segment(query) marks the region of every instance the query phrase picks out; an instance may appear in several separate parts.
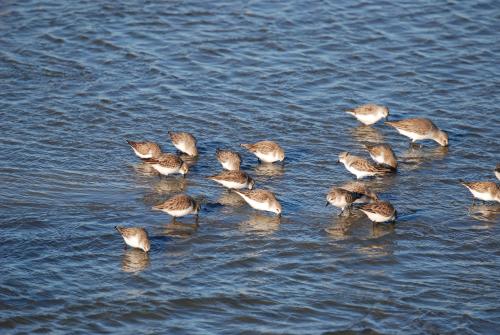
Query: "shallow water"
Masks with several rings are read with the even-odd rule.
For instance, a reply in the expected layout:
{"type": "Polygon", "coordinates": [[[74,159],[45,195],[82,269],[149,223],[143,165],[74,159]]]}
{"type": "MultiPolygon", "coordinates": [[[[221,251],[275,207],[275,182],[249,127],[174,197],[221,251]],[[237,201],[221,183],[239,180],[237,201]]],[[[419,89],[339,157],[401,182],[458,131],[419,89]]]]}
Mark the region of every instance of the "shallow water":
{"type": "Polygon", "coordinates": [[[106,4],[95,1],[0,2],[0,153],[0,206],[2,270],[0,285],[0,332],[5,333],[229,333],[316,333],[347,330],[413,334],[426,333],[495,334],[500,330],[499,284],[500,280],[500,209],[496,206],[472,205],[470,193],[457,182],[459,178],[494,180],[493,169],[499,158],[498,137],[500,127],[498,63],[500,10],[495,1],[424,2],[331,2],[197,1],[159,3],[124,1],[106,4]],[[367,156],[362,144],[381,141],[392,144],[401,162],[398,175],[367,181],[385,200],[391,201],[401,215],[396,225],[373,226],[360,212],[349,218],[338,218],[334,209],[324,206],[327,189],[351,180],[353,176],[335,162],[341,150],[367,156]],[[284,206],[282,220],[254,211],[205,177],[220,170],[213,153],[217,147],[237,149],[244,155],[244,169],[254,176],[258,186],[275,191],[284,206]],[[160,180],[136,159],[124,139],[158,141],[166,151],[174,151],[166,131],[187,130],[198,138],[201,155],[186,179],[175,178],[160,180]],[[379,102],[390,106],[392,119],[419,116],[430,117],[450,134],[450,148],[443,149],[430,142],[421,149],[409,149],[406,139],[387,126],[362,127],[343,110],[367,102],[379,102]],[[199,229],[193,229],[191,217],[181,219],[182,225],[171,225],[167,216],[150,210],[151,206],[182,190],[204,202],[199,229]],[[239,149],[237,144],[274,138],[286,149],[288,161],[284,166],[258,166],[256,159],[239,149]],[[114,225],[146,226],[152,238],[152,250],[148,256],[136,250],[123,250],[122,238],[113,230],[114,225]]]}

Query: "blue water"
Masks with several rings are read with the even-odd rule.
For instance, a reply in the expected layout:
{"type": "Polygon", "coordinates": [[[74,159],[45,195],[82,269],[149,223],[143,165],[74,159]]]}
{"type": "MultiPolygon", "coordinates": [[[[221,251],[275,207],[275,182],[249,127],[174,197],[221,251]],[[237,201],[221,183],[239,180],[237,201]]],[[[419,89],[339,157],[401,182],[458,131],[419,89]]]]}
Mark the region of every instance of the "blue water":
{"type": "Polygon", "coordinates": [[[472,203],[471,195],[457,180],[495,180],[493,169],[500,160],[498,136],[500,127],[499,99],[500,7],[496,1],[399,1],[395,3],[387,1],[172,1],[161,3],[138,1],[48,1],[0,2],[0,252],[2,256],[0,282],[0,333],[5,334],[172,333],[199,334],[278,333],[296,334],[349,331],[366,334],[498,334],[500,330],[500,206],[472,203]],[[397,175],[366,181],[383,199],[391,202],[401,214],[396,225],[373,226],[359,211],[346,218],[338,218],[333,207],[323,207],[328,188],[353,179],[343,166],[335,164],[339,152],[347,151],[367,157],[363,143],[390,142],[401,163],[397,175]],[[205,177],[221,170],[214,155],[217,146],[241,151],[244,169],[254,177],[258,187],[273,190],[283,204],[282,220],[255,211],[205,177]],[[165,151],[175,152],[166,133],[170,130],[186,130],[198,137],[200,156],[186,180],[177,177],[160,180],[134,156],[124,139],[158,141],[165,151]],[[411,117],[429,117],[451,136],[448,150],[426,141],[423,148],[408,148],[408,140],[383,123],[367,129],[342,111],[369,101],[388,105],[393,120],[411,117]],[[203,203],[199,229],[193,229],[191,216],[180,220],[184,225],[171,225],[169,217],[150,208],[180,191],[192,195],[203,203]],[[264,139],[275,139],[286,150],[288,161],[284,166],[264,167],[237,145],[264,139]],[[152,247],[149,256],[132,249],[125,250],[114,225],[143,226],[150,232],[152,247]]]}

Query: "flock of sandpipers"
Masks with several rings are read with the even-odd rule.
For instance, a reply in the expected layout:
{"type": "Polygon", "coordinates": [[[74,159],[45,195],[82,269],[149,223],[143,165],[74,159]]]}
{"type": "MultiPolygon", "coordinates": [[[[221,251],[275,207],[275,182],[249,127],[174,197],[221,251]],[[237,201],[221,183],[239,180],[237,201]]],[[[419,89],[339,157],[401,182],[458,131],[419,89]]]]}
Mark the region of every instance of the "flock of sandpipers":
{"type": "MultiPolygon", "coordinates": [[[[220,173],[208,178],[235,192],[249,205],[256,210],[272,212],[281,217],[282,207],[274,193],[263,189],[254,189],[255,184],[253,179],[241,169],[241,156],[238,152],[217,149],[216,156],[224,170],[220,173]]],[[[380,200],[377,195],[362,183],[356,182],[340,187],[333,187],[326,196],[327,206],[330,204],[341,209],[339,215],[349,215],[354,204],[360,204],[358,208],[374,223],[395,222],[398,213],[389,202],[380,200]]],[[[433,140],[442,146],[448,146],[448,135],[427,118],[414,118],[388,122],[389,110],[386,106],[367,104],[347,111],[365,125],[372,125],[385,117],[385,124],[395,128],[399,133],[411,139],[410,145],[413,146],[417,140],[433,140]]],[[[345,151],[339,154],[339,162],[358,179],[394,173],[398,166],[396,157],[390,145],[386,144],[366,145],[373,162],[345,151]]],[[[178,173],[185,177],[189,170],[189,165],[184,157],[176,154],[162,152],[160,146],[153,142],[141,142],[127,141],[137,156],[157,171],[160,177],[178,173]]],[[[187,194],[178,194],[162,203],[152,207],[152,209],[162,211],[172,216],[174,223],[176,218],[191,214],[196,215],[196,226],[198,222],[199,203],[187,194]]],[[[271,164],[285,161],[285,150],[275,142],[266,140],[251,144],[240,145],[256,156],[260,162],[271,164]]],[[[492,181],[460,182],[469,189],[475,199],[500,202],[500,186],[492,181]]],[[[141,249],[146,252],[151,249],[147,231],[140,227],[115,227],[121,234],[126,244],[132,247],[141,249]]],[[[194,136],[185,132],[169,132],[172,143],[182,154],[192,158],[198,155],[197,142],[194,136]]],[[[500,163],[495,168],[495,176],[500,180],[500,163]]]]}

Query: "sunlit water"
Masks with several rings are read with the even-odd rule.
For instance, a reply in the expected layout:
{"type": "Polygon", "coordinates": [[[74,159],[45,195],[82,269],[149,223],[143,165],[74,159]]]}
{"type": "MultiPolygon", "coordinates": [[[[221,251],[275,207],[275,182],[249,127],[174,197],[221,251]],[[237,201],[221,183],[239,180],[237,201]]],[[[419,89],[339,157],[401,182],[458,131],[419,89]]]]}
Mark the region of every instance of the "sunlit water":
{"type": "Polygon", "coordinates": [[[500,330],[500,208],[490,205],[471,206],[471,195],[457,180],[494,180],[493,169],[499,158],[499,5],[493,1],[408,2],[294,1],[174,1],[156,5],[150,2],[52,1],[5,1],[0,2],[0,225],[2,268],[0,279],[0,333],[228,333],[314,333],[347,330],[395,334],[497,334],[500,330]],[[395,225],[373,226],[361,213],[339,219],[333,207],[324,207],[327,188],[352,180],[353,176],[336,163],[338,153],[345,150],[367,157],[363,143],[390,142],[401,162],[397,175],[367,181],[383,198],[394,204],[401,216],[395,225]],[[282,220],[255,211],[205,177],[221,170],[213,155],[217,147],[239,150],[244,156],[243,168],[255,178],[257,186],[275,191],[285,211],[282,220]],[[176,177],[161,180],[135,157],[124,139],[158,141],[166,151],[175,151],[167,136],[167,130],[191,131],[199,140],[200,157],[185,180],[176,177]],[[362,127],[343,110],[367,102],[379,102],[390,106],[392,120],[417,116],[429,117],[450,134],[450,148],[443,149],[428,141],[422,149],[409,149],[407,140],[387,126],[362,127]],[[186,192],[203,202],[199,229],[195,230],[191,216],[172,226],[169,217],[150,208],[178,192],[186,192]],[[286,149],[288,161],[284,166],[261,166],[237,145],[263,139],[275,139],[286,149]],[[150,255],[124,248],[114,225],[145,226],[153,240],[150,255]]]}

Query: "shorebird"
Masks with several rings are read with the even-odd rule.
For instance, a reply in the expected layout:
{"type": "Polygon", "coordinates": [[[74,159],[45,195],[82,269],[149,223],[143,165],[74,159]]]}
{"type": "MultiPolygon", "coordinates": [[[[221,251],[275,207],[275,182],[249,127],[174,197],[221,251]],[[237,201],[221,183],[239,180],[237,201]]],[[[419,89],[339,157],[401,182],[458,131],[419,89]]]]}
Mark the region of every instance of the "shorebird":
{"type": "Polygon", "coordinates": [[[327,202],[326,203],[326,207],[330,204],[336,207],[341,208],[341,212],[337,216],[341,216],[344,212],[347,208],[350,214],[350,209],[354,201],[364,196],[361,194],[348,191],[342,188],[334,187],[329,192],[326,197],[327,202]]]}
{"type": "Polygon", "coordinates": [[[342,185],[341,188],[351,192],[361,194],[362,196],[354,201],[354,203],[369,203],[374,202],[379,200],[378,195],[365,185],[363,182],[359,181],[351,181],[342,185]]]}
{"type": "Polygon", "coordinates": [[[389,167],[394,170],[396,170],[398,165],[396,157],[393,150],[389,144],[378,144],[376,145],[365,145],[365,146],[371,157],[374,161],[378,163],[389,167]]]}
{"type": "Polygon", "coordinates": [[[359,208],[362,212],[366,214],[369,219],[374,223],[379,223],[391,221],[395,221],[397,217],[397,212],[394,208],[389,202],[383,201],[378,201],[373,203],[367,204],[359,208]]]}
{"type": "Polygon", "coordinates": [[[252,144],[241,144],[241,146],[245,148],[251,152],[258,157],[259,161],[262,161],[268,163],[272,163],[278,161],[284,161],[285,157],[285,153],[283,149],[276,143],[272,141],[262,141],[252,144]]]}
{"type": "Polygon", "coordinates": [[[500,187],[494,182],[487,181],[471,182],[467,182],[460,180],[461,184],[465,186],[473,195],[473,204],[476,198],[483,201],[495,201],[500,202],[500,187]]]}
{"type": "Polygon", "coordinates": [[[391,121],[393,122],[386,121],[385,124],[395,128],[399,133],[411,139],[411,143],[412,145],[415,141],[428,139],[433,140],[440,144],[442,146],[448,146],[448,137],[447,133],[439,129],[433,122],[428,119],[424,118],[414,118],[410,119],[406,119],[399,121],[391,121]]]}
{"type": "Polygon", "coordinates": [[[370,125],[374,124],[384,117],[387,121],[389,115],[389,111],[388,107],[374,104],[366,104],[345,112],[352,115],[359,121],[365,125],[370,125]]]}
{"type": "Polygon", "coordinates": [[[153,210],[157,210],[162,211],[168,214],[173,217],[172,221],[175,222],[176,218],[185,216],[191,214],[196,215],[196,222],[198,222],[198,214],[200,206],[193,198],[187,195],[183,194],[179,194],[174,196],[162,203],[158,205],[152,207],[153,210]]]}
{"type": "Polygon", "coordinates": [[[162,153],[159,157],[155,158],[145,159],[144,161],[148,163],[161,175],[169,176],[168,175],[177,173],[181,174],[185,177],[189,169],[188,165],[184,162],[183,162],[181,158],[174,154],[166,153],[162,153]]]}
{"type": "Polygon", "coordinates": [[[196,146],[197,142],[194,136],[189,133],[185,132],[177,132],[169,131],[168,133],[171,139],[174,146],[180,151],[190,156],[194,157],[198,155],[197,147],[196,146]]]}
{"type": "Polygon", "coordinates": [[[273,193],[269,191],[260,189],[254,190],[234,190],[234,192],[240,195],[252,208],[263,211],[267,211],[272,212],[280,216],[282,209],[280,204],[273,193]]]}
{"type": "Polygon", "coordinates": [[[245,188],[252,189],[255,183],[253,179],[243,171],[223,171],[217,175],[211,176],[207,178],[216,182],[222,185],[227,188],[232,189],[240,189],[245,188]]]}
{"type": "Polygon", "coordinates": [[[241,157],[240,154],[232,151],[227,150],[217,149],[216,151],[216,155],[217,159],[221,164],[223,168],[227,170],[234,171],[240,170],[241,161],[241,157]]]}
{"type": "Polygon", "coordinates": [[[365,159],[361,157],[353,155],[347,152],[343,152],[339,154],[339,162],[344,164],[345,168],[359,179],[369,176],[373,176],[382,175],[392,172],[392,170],[388,168],[380,166],[376,166],[365,159]]]}
{"type": "Polygon", "coordinates": [[[139,142],[131,141],[127,140],[127,143],[130,145],[134,152],[136,156],[142,159],[146,159],[158,157],[161,153],[161,149],[158,144],[157,144],[153,142],[139,142]]]}
{"type": "Polygon", "coordinates": [[[141,249],[145,252],[148,252],[150,249],[150,244],[147,232],[144,228],[134,227],[127,228],[125,227],[115,226],[115,228],[121,235],[127,245],[132,247],[141,249]]]}

